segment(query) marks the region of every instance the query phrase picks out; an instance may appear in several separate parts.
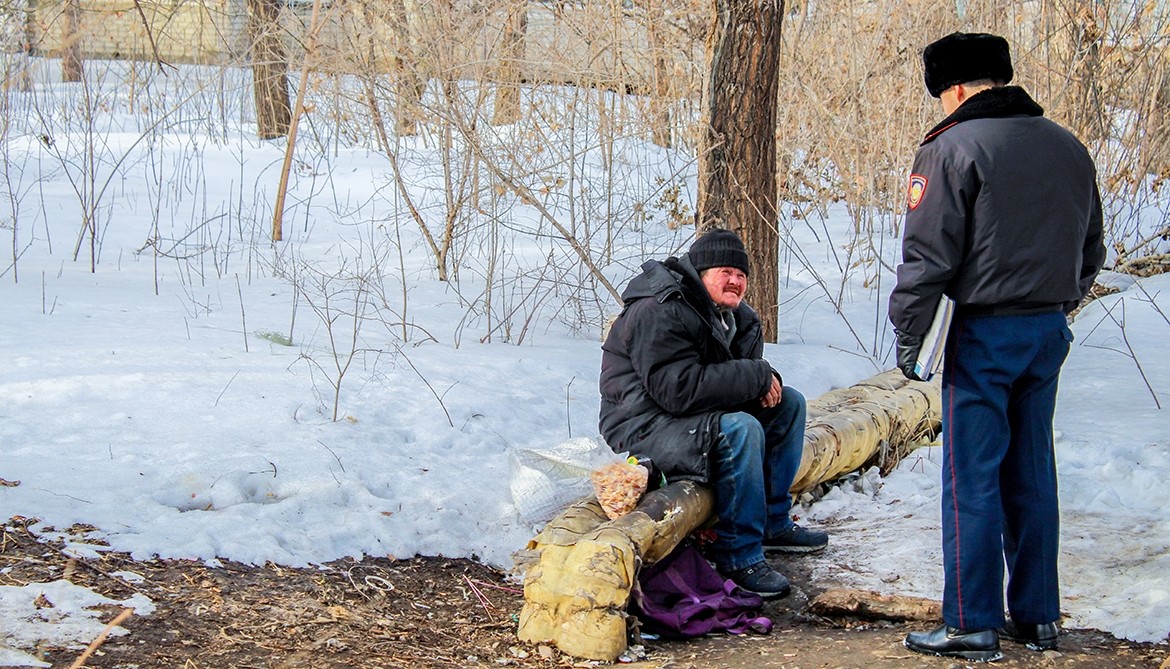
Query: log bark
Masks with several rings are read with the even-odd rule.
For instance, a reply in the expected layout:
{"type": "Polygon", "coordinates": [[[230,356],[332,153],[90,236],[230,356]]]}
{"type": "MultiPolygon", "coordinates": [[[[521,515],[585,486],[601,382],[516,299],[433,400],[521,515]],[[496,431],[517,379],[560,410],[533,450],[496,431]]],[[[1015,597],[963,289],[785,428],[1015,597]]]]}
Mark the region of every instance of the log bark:
{"type": "Polygon", "coordinates": [[[907,380],[899,370],[890,370],[851,386],[830,391],[809,402],[803,456],[791,490],[796,495],[865,466],[877,465],[886,474],[914,447],[932,439],[940,429],[941,415],[940,385],[936,382],[920,382],[907,380]]]}
{"type": "Polygon", "coordinates": [[[612,662],[627,648],[626,607],[640,564],[653,562],[670,553],[676,545],[709,517],[715,500],[711,490],[685,480],[646,494],[633,512],[610,522],[594,499],[571,506],[531,541],[528,548],[539,553],[539,562],[528,570],[524,583],[525,603],[520,615],[518,635],[522,641],[537,643],[550,642],[572,656],[612,662]]]}
{"type": "Polygon", "coordinates": [[[912,621],[934,622],[942,619],[942,607],[940,601],[923,598],[894,595],[883,595],[870,591],[847,589],[834,589],[823,593],[810,602],[808,610],[815,615],[830,618],[855,617],[871,620],[912,621]]]}

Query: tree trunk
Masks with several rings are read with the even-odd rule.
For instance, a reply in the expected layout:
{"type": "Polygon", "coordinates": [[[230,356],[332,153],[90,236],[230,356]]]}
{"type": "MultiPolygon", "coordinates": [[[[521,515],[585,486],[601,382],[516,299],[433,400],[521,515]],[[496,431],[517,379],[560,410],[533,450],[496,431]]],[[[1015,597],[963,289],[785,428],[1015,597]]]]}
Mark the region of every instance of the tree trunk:
{"type": "Polygon", "coordinates": [[[672,147],[671,119],[669,110],[670,74],[667,67],[666,52],[661,36],[661,26],[665,25],[665,18],[661,0],[647,0],[646,17],[647,42],[653,62],[653,89],[650,95],[651,122],[652,126],[651,139],[654,144],[666,148],[672,147]]]}
{"type": "MultiPolygon", "coordinates": [[[[40,54],[40,38],[41,32],[37,16],[37,0],[26,0],[21,18],[22,30],[21,28],[20,47],[21,55],[18,60],[18,68],[13,79],[5,82],[6,91],[13,86],[21,92],[28,92],[33,90],[33,80],[31,68],[31,57],[40,54]]],[[[2,113],[7,114],[9,109],[5,108],[2,113]]]]}
{"type": "Polygon", "coordinates": [[[360,38],[364,45],[364,57],[361,57],[362,51],[358,52],[360,59],[360,75],[375,134],[379,148],[383,153],[388,153],[392,150],[386,129],[385,122],[377,96],[379,67],[377,54],[378,38],[377,21],[380,9],[383,5],[382,0],[362,0],[358,8],[364,30],[360,38]]]}
{"type": "Polygon", "coordinates": [[[761,316],[765,341],[777,340],[778,278],[778,246],[776,160],[775,134],[781,28],[784,0],[715,0],[716,16],[709,43],[709,78],[703,95],[703,108],[707,126],[699,162],[698,214],[700,230],[721,227],[739,231],[752,261],[753,272],[747,299],[761,316]]]}
{"type": "Polygon", "coordinates": [[[1170,52],[1163,48],[1152,55],[1156,62],[1153,68],[1152,83],[1154,92],[1147,107],[1147,116],[1146,131],[1142,134],[1140,142],[1144,167],[1147,174],[1166,177],[1170,177],[1170,114],[1167,114],[1167,107],[1170,103],[1170,52]]]}
{"type": "Polygon", "coordinates": [[[287,135],[291,124],[292,112],[288,90],[288,59],[281,37],[281,29],[279,24],[280,0],[247,0],[248,14],[248,26],[251,42],[251,53],[253,68],[253,88],[259,138],[271,139],[287,135]]]}
{"type": "MultiPolygon", "coordinates": [[[[282,232],[284,205],[287,192],[288,182],[297,135],[299,120],[304,110],[304,99],[308,86],[308,75],[316,54],[316,46],[317,34],[320,26],[318,19],[322,0],[314,0],[309,29],[305,39],[305,51],[295,105],[290,114],[290,122],[286,131],[287,136],[285,154],[281,170],[280,179],[274,204],[273,230],[272,241],[280,241],[284,238],[282,232]]],[[[336,401],[334,407],[334,420],[336,420],[336,401]]],[[[287,86],[285,88],[286,103],[287,105],[287,86]]]]}
{"type": "Polygon", "coordinates": [[[391,13],[396,39],[395,69],[397,74],[396,89],[396,133],[400,136],[413,136],[418,132],[417,125],[420,105],[427,81],[426,69],[420,56],[424,22],[418,0],[394,0],[391,13]]]}
{"type": "Polygon", "coordinates": [[[64,21],[61,54],[61,60],[62,82],[78,82],[82,80],[83,72],[83,63],[81,53],[82,32],[80,0],[66,0],[63,16],[64,21]]]}
{"type": "Polygon", "coordinates": [[[527,27],[527,0],[513,0],[508,12],[497,74],[497,85],[492,125],[506,125],[520,120],[520,83],[522,78],[521,69],[524,57],[527,27]]]}
{"type": "Polygon", "coordinates": [[[1072,56],[1074,60],[1074,76],[1075,96],[1073,130],[1085,144],[1092,143],[1105,135],[1104,107],[1099,79],[1102,70],[1101,47],[1103,32],[1092,9],[1081,5],[1075,12],[1071,24],[1072,56]]]}

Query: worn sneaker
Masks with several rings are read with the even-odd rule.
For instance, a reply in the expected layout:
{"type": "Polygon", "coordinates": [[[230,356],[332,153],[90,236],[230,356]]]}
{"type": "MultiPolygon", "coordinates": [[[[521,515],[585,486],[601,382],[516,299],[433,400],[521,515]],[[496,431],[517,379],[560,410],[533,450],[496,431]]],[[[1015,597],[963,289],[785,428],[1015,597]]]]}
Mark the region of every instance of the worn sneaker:
{"type": "Polygon", "coordinates": [[[787,596],[790,591],[790,585],[787,578],[770,567],[765,560],[741,569],[727,572],[726,577],[733,581],[736,585],[765,599],[779,598],[787,596]]]}
{"type": "Polygon", "coordinates": [[[823,550],[828,544],[828,534],[822,531],[805,528],[794,523],[790,528],[780,533],[767,538],[763,542],[763,547],[766,552],[809,553],[823,550]]]}

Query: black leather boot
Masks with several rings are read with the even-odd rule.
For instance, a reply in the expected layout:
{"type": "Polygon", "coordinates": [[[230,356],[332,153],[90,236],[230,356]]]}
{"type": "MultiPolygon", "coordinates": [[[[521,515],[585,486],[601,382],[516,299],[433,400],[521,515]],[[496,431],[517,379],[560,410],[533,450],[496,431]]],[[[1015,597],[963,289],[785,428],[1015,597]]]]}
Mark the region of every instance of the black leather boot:
{"type": "Polygon", "coordinates": [[[907,635],[903,644],[909,649],[920,653],[960,658],[980,662],[992,662],[1002,659],[998,635],[995,629],[979,630],[962,630],[944,625],[930,632],[914,632],[907,635]]]}
{"type": "Polygon", "coordinates": [[[1015,642],[1024,644],[1027,648],[1037,651],[1052,650],[1056,648],[1057,644],[1058,631],[1055,623],[1032,624],[1024,623],[1017,623],[1009,618],[998,632],[1000,637],[1015,642]]]}

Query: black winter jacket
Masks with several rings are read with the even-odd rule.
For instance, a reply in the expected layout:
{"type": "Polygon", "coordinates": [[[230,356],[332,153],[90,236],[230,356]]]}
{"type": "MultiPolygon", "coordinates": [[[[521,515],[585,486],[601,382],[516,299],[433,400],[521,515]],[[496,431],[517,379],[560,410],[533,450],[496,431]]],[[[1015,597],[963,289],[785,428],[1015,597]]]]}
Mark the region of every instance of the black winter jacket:
{"type": "Polygon", "coordinates": [[[687,479],[705,482],[709,477],[708,455],[719,436],[719,419],[725,411],[759,410],[758,400],[766,394],[775,373],[768,362],[762,359],[763,345],[760,322],[754,310],[744,302],[729,316],[736,324],[730,342],[722,320],[688,257],[646,262],[622,294],[624,308],[604,341],[600,380],[600,431],[613,450],[648,457],[670,480],[687,479]]]}
{"type": "Polygon", "coordinates": [[[929,133],[915,156],[903,243],[903,259],[889,304],[890,319],[897,330],[917,336],[927,331],[940,295],[944,293],[955,299],[959,314],[968,316],[1072,310],[1087,293],[1104,260],[1101,204],[1093,161],[1084,146],[1068,131],[1042,116],[1043,111],[1022,88],[1011,86],[985,90],[970,98],[929,133]]]}

